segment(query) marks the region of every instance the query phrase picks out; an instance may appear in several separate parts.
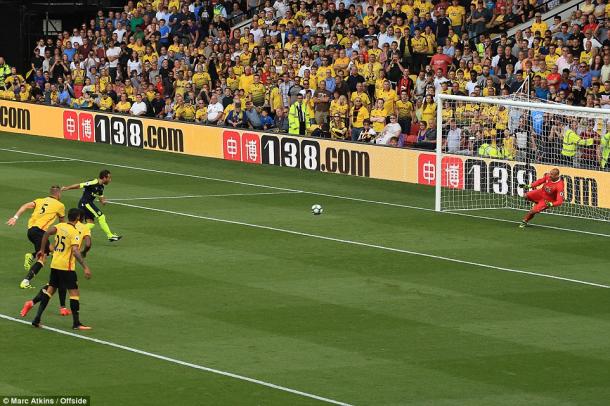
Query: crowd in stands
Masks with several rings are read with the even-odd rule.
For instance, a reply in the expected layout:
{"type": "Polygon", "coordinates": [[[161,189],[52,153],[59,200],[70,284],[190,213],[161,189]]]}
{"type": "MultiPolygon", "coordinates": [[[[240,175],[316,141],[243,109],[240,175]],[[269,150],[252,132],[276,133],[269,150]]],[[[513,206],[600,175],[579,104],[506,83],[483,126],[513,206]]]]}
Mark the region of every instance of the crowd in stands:
{"type": "MultiPolygon", "coordinates": [[[[559,4],[559,0],[544,3],[533,0],[397,0],[342,1],[308,0],[303,1],[265,0],[248,27],[232,29],[230,19],[243,14],[245,7],[257,5],[256,0],[239,3],[193,0],[129,0],[122,11],[99,11],[94,19],[52,38],[41,39],[34,45],[30,71],[19,73],[0,58],[0,98],[201,123],[397,146],[431,147],[436,141],[436,94],[445,93],[472,96],[506,96],[528,88],[531,98],[588,107],[610,108],[610,5],[604,0],[588,0],[564,22],[558,16],[551,24],[541,21],[541,12],[559,4]],[[534,19],[533,25],[509,38],[505,32],[510,27],[534,19]],[[493,42],[490,32],[504,32],[493,42]]],[[[464,133],[477,134],[471,127],[481,120],[496,123],[496,134],[479,139],[447,137],[447,147],[458,153],[512,158],[515,154],[507,145],[516,136],[503,128],[502,109],[484,112],[474,103],[444,110],[445,134],[467,124],[464,133]],[[468,122],[461,120],[464,109],[468,111],[468,122]]],[[[600,129],[585,128],[589,141],[583,142],[579,132],[576,147],[597,148],[595,165],[606,169],[610,144],[600,129]]],[[[531,143],[543,144],[548,134],[532,134],[531,143]]]]}

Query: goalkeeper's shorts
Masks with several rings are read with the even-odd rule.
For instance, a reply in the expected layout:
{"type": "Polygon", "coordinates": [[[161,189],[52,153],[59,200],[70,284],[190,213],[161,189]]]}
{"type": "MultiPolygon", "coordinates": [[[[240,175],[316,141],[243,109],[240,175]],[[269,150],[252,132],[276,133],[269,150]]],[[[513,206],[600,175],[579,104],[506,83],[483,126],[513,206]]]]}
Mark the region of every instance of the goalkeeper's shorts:
{"type": "Polygon", "coordinates": [[[544,211],[548,208],[546,202],[550,200],[546,194],[543,189],[536,189],[538,190],[533,190],[527,193],[526,194],[526,198],[531,201],[536,203],[532,210],[537,213],[544,211]]]}

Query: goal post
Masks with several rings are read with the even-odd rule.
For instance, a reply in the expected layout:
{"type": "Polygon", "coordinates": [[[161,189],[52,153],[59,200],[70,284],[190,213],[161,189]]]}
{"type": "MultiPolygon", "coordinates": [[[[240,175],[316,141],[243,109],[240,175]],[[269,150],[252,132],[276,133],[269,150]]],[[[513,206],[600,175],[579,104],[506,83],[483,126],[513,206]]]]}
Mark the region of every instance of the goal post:
{"type": "Polygon", "coordinates": [[[540,177],[554,167],[559,167],[566,186],[564,205],[548,211],[549,214],[606,221],[610,221],[610,177],[608,160],[610,153],[610,109],[571,106],[562,104],[533,102],[519,99],[519,95],[500,97],[472,97],[438,94],[436,116],[435,211],[456,211],[506,209],[529,210],[532,204],[524,198],[523,186],[540,177]]]}
{"type": "Polygon", "coordinates": [[[442,197],[442,183],[441,179],[443,147],[443,101],[449,99],[444,99],[443,94],[437,95],[436,124],[436,130],[437,134],[436,141],[436,151],[435,174],[435,210],[440,212],[443,208],[441,203],[442,197]]]}

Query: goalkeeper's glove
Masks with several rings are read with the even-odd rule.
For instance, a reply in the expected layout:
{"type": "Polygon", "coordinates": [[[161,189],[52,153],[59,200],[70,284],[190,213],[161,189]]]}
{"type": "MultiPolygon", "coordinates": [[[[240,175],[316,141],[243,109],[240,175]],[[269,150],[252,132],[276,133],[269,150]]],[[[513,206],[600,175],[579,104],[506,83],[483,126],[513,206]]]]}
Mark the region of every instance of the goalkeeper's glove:
{"type": "Polygon", "coordinates": [[[548,208],[553,207],[553,202],[548,201],[547,203],[546,201],[546,205],[548,208]]]}
{"type": "Polygon", "coordinates": [[[527,184],[526,184],[522,186],[523,190],[526,192],[532,189],[531,185],[527,184]]]}

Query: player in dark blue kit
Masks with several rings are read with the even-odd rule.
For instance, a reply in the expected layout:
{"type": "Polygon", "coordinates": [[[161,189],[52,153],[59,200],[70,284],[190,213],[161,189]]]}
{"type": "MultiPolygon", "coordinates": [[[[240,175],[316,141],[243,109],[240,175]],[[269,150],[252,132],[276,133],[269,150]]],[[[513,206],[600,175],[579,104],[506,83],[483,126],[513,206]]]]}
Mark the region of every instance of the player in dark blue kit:
{"type": "Polygon", "coordinates": [[[99,208],[94,203],[97,197],[102,205],[106,205],[106,200],[104,196],[104,187],[111,182],[111,172],[108,170],[102,170],[98,178],[85,182],[61,188],[62,191],[77,189],[83,189],[83,194],[79,202],[78,206],[84,213],[83,220],[91,230],[95,227],[94,222],[96,218],[100,226],[107,236],[108,240],[112,242],[120,240],[122,237],[111,232],[106,220],[105,216],[99,208]]]}

